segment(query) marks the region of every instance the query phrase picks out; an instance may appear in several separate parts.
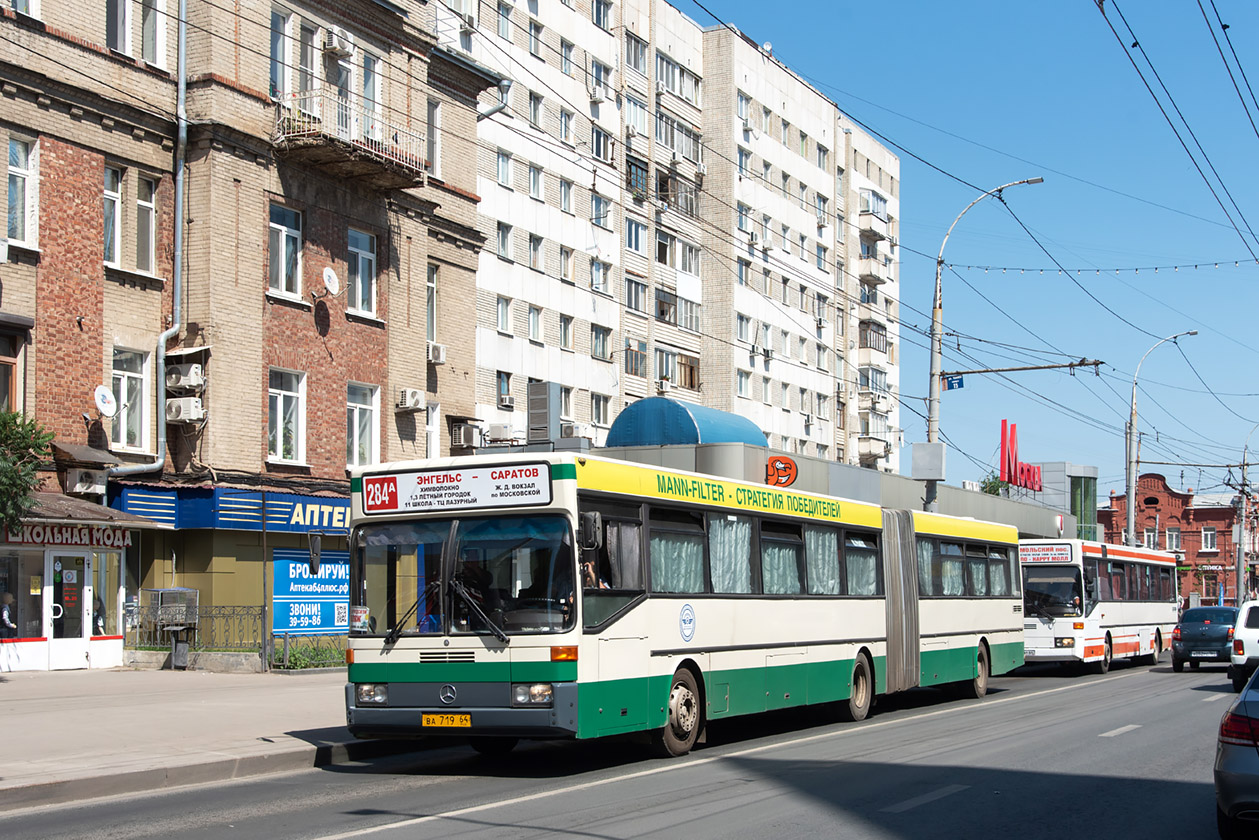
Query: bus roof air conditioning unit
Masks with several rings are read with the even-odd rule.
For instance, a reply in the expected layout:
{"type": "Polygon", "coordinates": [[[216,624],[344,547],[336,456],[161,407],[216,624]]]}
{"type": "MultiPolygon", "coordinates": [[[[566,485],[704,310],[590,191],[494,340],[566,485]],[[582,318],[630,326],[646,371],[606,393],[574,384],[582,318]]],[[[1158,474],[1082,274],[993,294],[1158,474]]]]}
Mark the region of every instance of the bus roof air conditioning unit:
{"type": "Polygon", "coordinates": [[[200,397],[183,397],[166,400],[165,417],[167,422],[180,424],[198,422],[205,418],[205,412],[200,397]]]}

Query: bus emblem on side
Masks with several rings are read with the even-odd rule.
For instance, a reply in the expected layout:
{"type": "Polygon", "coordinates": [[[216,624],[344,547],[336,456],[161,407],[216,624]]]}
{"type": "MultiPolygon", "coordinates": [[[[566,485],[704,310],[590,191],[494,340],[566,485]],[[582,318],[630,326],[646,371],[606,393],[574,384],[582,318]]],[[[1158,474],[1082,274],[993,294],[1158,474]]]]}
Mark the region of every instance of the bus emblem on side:
{"type": "Polygon", "coordinates": [[[690,642],[694,637],[696,625],[696,615],[690,603],[684,604],[680,612],[679,621],[679,629],[681,637],[684,642],[690,642]]]}

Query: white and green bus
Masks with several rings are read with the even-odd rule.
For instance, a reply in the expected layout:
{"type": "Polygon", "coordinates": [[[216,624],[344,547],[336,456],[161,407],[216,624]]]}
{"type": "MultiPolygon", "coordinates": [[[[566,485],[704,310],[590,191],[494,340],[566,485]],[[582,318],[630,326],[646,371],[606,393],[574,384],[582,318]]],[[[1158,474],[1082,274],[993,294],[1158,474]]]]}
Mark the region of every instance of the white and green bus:
{"type": "Polygon", "coordinates": [[[973,698],[985,695],[989,677],[1022,665],[1024,650],[1016,530],[1010,526],[919,512],[888,510],[861,502],[577,453],[552,452],[481,455],[356,468],[352,474],[351,584],[346,696],[348,727],[357,737],[466,736],[480,752],[505,752],[520,739],[591,738],[644,731],[664,755],[688,753],[708,721],[776,709],[835,702],[849,719],[864,719],[875,696],[921,686],[955,684],[973,698]]]}

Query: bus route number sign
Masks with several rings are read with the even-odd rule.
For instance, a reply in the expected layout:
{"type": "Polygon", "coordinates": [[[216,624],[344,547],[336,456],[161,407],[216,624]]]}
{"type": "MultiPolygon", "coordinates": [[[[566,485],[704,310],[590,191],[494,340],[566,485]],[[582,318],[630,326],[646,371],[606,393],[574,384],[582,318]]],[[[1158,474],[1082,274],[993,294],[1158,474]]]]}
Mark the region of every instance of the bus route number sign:
{"type": "Polygon", "coordinates": [[[378,512],[398,510],[397,478],[393,476],[365,478],[363,485],[364,498],[363,503],[365,512],[378,512]]]}

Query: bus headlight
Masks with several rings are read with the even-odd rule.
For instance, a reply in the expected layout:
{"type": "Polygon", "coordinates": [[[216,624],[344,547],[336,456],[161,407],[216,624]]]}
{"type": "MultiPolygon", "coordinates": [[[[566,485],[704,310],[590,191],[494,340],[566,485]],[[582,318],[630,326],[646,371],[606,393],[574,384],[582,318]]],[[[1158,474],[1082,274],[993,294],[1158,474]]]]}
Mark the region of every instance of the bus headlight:
{"type": "Polygon", "coordinates": [[[386,684],[376,684],[365,683],[356,685],[356,700],[359,705],[386,705],[388,701],[388,688],[386,684]]]}
{"type": "Polygon", "coordinates": [[[538,684],[512,684],[512,706],[551,706],[553,698],[553,690],[551,684],[536,683],[538,684]]]}
{"type": "Polygon", "coordinates": [[[1056,647],[1063,648],[1073,648],[1075,639],[1072,637],[1057,637],[1055,640],[1056,647]]]}

